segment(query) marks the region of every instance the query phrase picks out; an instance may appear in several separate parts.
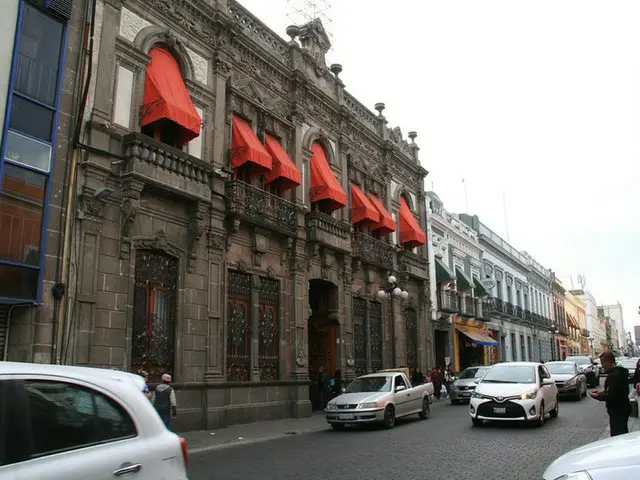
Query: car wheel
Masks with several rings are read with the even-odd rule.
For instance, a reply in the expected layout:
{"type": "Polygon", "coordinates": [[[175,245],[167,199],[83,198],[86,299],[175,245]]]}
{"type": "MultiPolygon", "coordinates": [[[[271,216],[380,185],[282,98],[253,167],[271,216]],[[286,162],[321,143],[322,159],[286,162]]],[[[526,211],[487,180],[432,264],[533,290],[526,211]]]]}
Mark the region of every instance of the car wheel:
{"type": "Polygon", "coordinates": [[[482,426],[483,422],[482,420],[476,418],[472,418],[472,425],[477,427],[478,426],[482,426]]]}
{"type": "Polygon", "coordinates": [[[538,419],[536,420],[536,424],[538,427],[542,427],[544,425],[545,421],[545,409],[544,402],[542,402],[540,408],[540,415],[538,419]]]}
{"type": "Polygon", "coordinates": [[[582,391],[582,387],[580,384],[577,388],[575,397],[575,401],[579,401],[578,402],[582,399],[583,395],[582,391]]]}
{"type": "Polygon", "coordinates": [[[452,399],[450,400],[452,405],[458,405],[460,404],[460,400],[456,399],[452,399]]]}
{"type": "Polygon", "coordinates": [[[331,423],[331,425],[332,429],[337,431],[342,430],[346,427],[345,426],[344,424],[336,423],[331,423]]]}
{"type": "Polygon", "coordinates": [[[429,418],[430,412],[430,404],[428,398],[424,398],[423,400],[422,409],[418,415],[421,420],[424,420],[429,418]]]}
{"type": "Polygon", "coordinates": [[[555,407],[550,413],[551,418],[557,418],[559,413],[559,399],[557,396],[556,400],[556,404],[555,407]]]}
{"type": "Polygon", "coordinates": [[[383,424],[385,428],[390,429],[394,427],[395,425],[395,411],[393,406],[389,405],[390,406],[387,406],[384,413],[384,417],[383,424]]]}

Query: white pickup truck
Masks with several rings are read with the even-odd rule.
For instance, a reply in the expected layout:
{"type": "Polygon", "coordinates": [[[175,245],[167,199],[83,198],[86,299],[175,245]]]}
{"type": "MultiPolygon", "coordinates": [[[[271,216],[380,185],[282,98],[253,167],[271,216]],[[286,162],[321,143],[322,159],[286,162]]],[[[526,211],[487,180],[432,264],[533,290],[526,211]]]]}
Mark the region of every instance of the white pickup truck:
{"type": "Polygon", "coordinates": [[[422,419],[428,419],[430,412],[430,405],[434,390],[432,382],[413,386],[404,372],[399,370],[387,370],[358,377],[338,396],[330,401],[325,409],[326,419],[333,429],[339,430],[350,424],[358,424],[374,422],[382,423],[385,428],[393,428],[397,418],[416,414],[422,419]]]}

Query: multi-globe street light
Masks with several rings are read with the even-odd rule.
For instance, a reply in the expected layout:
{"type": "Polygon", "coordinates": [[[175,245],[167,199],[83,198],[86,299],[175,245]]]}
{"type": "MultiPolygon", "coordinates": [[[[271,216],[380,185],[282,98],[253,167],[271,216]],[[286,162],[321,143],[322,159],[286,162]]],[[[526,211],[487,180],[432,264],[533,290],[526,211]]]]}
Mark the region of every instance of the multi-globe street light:
{"type": "Polygon", "coordinates": [[[396,366],[396,346],[395,329],[394,306],[394,298],[405,300],[409,297],[409,293],[400,286],[396,277],[391,274],[387,279],[386,285],[381,286],[380,290],[377,292],[377,296],[381,299],[390,298],[390,315],[392,334],[392,365],[394,369],[396,366]]]}

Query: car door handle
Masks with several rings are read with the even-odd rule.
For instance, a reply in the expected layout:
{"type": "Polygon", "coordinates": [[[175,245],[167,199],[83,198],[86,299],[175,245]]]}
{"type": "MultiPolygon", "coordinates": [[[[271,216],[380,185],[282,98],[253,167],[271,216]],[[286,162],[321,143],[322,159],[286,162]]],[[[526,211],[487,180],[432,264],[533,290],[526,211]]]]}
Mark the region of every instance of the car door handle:
{"type": "Polygon", "coordinates": [[[113,472],[114,477],[115,476],[120,476],[132,473],[136,473],[140,471],[143,465],[139,464],[128,464],[130,465],[123,466],[113,472]]]}

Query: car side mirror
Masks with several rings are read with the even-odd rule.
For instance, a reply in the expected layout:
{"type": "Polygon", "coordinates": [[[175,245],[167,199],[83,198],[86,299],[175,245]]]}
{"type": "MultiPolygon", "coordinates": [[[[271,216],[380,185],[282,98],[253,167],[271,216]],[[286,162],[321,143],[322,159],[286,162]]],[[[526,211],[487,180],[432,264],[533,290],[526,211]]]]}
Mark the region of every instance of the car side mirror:
{"type": "Polygon", "coordinates": [[[395,391],[396,393],[400,392],[407,389],[406,388],[406,387],[402,385],[395,387],[395,391]]]}
{"type": "Polygon", "coordinates": [[[554,380],[553,380],[549,378],[544,378],[543,381],[543,385],[553,385],[555,383],[554,380]]]}

